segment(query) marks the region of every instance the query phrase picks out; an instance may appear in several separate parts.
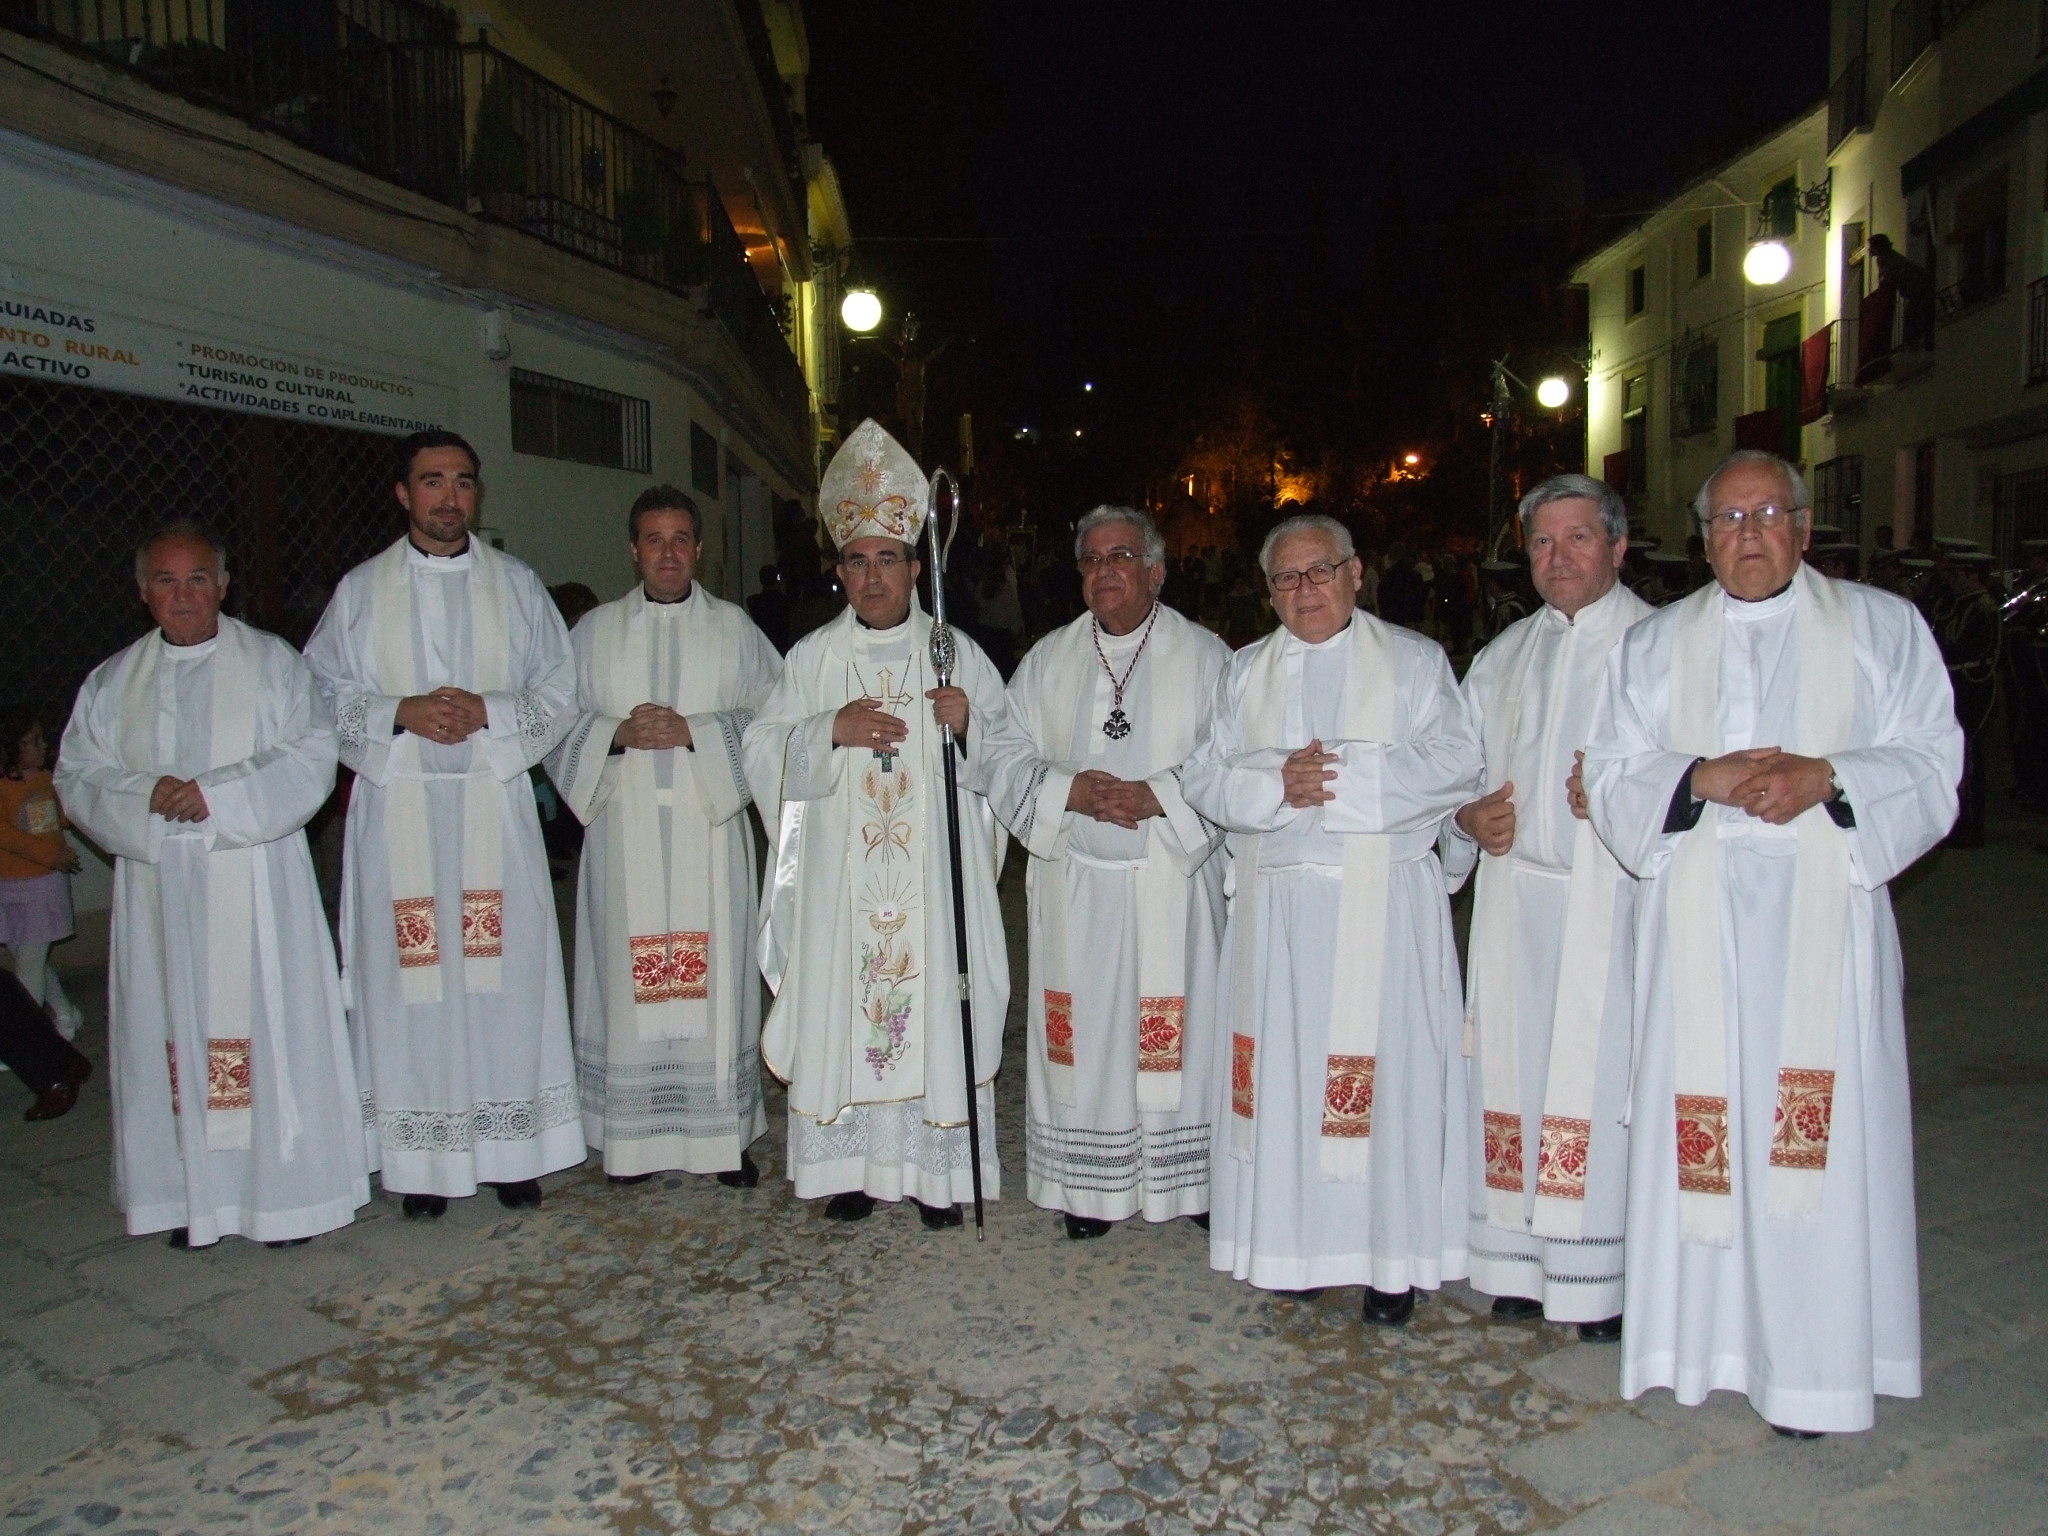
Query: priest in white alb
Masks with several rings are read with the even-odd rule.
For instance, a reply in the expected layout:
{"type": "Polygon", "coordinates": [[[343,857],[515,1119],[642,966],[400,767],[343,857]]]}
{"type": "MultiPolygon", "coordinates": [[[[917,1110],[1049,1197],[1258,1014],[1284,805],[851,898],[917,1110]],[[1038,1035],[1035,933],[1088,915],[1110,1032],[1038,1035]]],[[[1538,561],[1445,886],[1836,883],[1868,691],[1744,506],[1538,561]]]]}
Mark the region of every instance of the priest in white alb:
{"type": "Polygon", "coordinates": [[[491,1183],[507,1208],[541,1203],[540,1177],[585,1160],[557,921],[529,769],[548,755],[572,717],[576,672],[561,617],[531,568],[472,537],[481,469],[473,448],[450,432],[419,433],[400,444],[395,491],[409,521],[406,536],[344,576],[306,651],[335,712],[342,760],[356,773],[346,824],[341,923],[344,978],[373,1167],[410,1216],[439,1217],[448,1201],[491,1183]]]}
{"type": "Polygon", "coordinates": [[[667,1170],[714,1175],[727,1185],[752,1187],[760,1173],[746,1149],[766,1128],[759,1081],[760,990],[752,943],[757,878],[740,744],[747,723],[780,674],[780,656],[740,606],[715,598],[695,580],[702,539],[698,506],[680,489],[662,484],[640,494],[628,514],[629,550],[639,582],[628,594],[587,614],[572,633],[579,713],[547,764],[566,804],[587,827],[577,896],[574,1021],[585,1140],[600,1151],[612,1183],[635,1183],[667,1170]]]}
{"type": "Polygon", "coordinates": [[[1627,508],[1611,488],[1582,474],[1564,474],[1539,483],[1519,504],[1523,540],[1541,609],[1508,627],[1475,658],[1461,688],[1486,750],[1486,791],[1446,823],[1439,847],[1453,891],[1478,867],[1468,956],[1466,1052],[1470,1057],[1470,1284],[1493,1297],[1494,1318],[1572,1323],[1587,1342],[1611,1342],[1621,1330],[1627,1156],[1626,1105],[1631,1043],[1633,883],[1568,801],[1567,783],[1588,733],[1610,653],[1626,631],[1652,610],[1618,581],[1627,548],[1627,508]]]}
{"type": "Polygon", "coordinates": [[[1901,951],[1886,886],[1946,834],[1955,817],[1963,747],[1944,663],[1923,619],[1906,601],[1868,586],[1823,577],[1800,558],[1811,529],[1806,488],[1796,468],[1765,453],[1737,452],[1704,483],[1694,506],[1717,582],[1645,620],[1625,637],[1612,660],[1586,753],[1581,791],[1602,840],[1637,877],[1637,1061],[1632,1092],[1623,1395],[1667,1386],[1688,1406],[1715,1390],[1740,1391],[1780,1433],[1802,1435],[1869,1428],[1876,1395],[1920,1393],[1919,1297],[1901,951]]]}
{"type": "Polygon", "coordinates": [[[878,1201],[913,1200],[929,1228],[960,1225],[959,1203],[972,1199],[966,1077],[939,727],[949,726],[961,745],[958,794],[981,1159],[986,1196],[997,1193],[992,1081],[997,1069],[1010,980],[995,887],[1002,837],[978,784],[985,737],[1005,730],[1003,680],[972,640],[955,632],[959,655],[952,686],[937,688],[930,655],[931,621],[916,601],[916,541],[928,514],[929,485],[913,459],[873,421],[863,422],[839,449],[820,484],[819,509],[835,545],[848,609],[790,649],[781,679],[746,732],[743,760],[755,802],[775,838],[775,863],[764,893],[759,957],[774,998],[764,1029],[763,1061],[788,1086],[789,1174],[799,1199],[826,1197],[829,1218],[863,1220],[878,1201]]]}
{"type": "Polygon", "coordinates": [[[1297,1294],[1362,1284],[1367,1321],[1400,1326],[1412,1315],[1415,1293],[1466,1273],[1466,1070],[1460,1048],[1458,971],[1442,870],[1434,851],[1441,821],[1474,797],[1482,772],[1481,747],[1441,647],[1356,609],[1360,567],[1347,529],[1326,516],[1287,518],[1269,534],[1259,559],[1283,627],[1231,657],[1182,780],[1188,804],[1229,833],[1235,884],[1219,975],[1194,1001],[1230,1064],[1217,1093],[1211,1177],[1211,1264],[1259,1287],[1297,1294]]]}
{"type": "Polygon", "coordinates": [[[1135,1214],[1155,1223],[1187,1215],[1207,1224],[1214,1056],[1211,1036],[1189,1031],[1186,1001],[1191,970],[1214,970],[1224,919],[1222,832],[1187,805],[1178,777],[1230,652],[1221,640],[1158,599],[1165,575],[1165,542],[1147,513],[1100,506],[1077,524],[1076,552],[1086,613],[1039,642],[1021,663],[1008,688],[1014,752],[997,744],[988,776],[990,802],[1029,853],[1030,980],[1027,1016],[1027,1192],[1033,1203],[1062,1213],[1069,1238],[1090,1239],[1135,1214]]]}
{"type": "Polygon", "coordinates": [[[204,1247],[232,1234],[284,1247],[346,1224],[369,1198],[368,1172],[334,951],[303,828],[332,791],[337,754],[332,717],[303,659],[285,642],[219,613],[228,582],[224,548],[199,525],[175,521],[157,530],[137,552],[136,577],[156,628],[93,671],[81,689],[62,743],[54,782],[70,820],[116,858],[109,963],[115,1195],[133,1235],[169,1230],[173,1247],[204,1247]]]}

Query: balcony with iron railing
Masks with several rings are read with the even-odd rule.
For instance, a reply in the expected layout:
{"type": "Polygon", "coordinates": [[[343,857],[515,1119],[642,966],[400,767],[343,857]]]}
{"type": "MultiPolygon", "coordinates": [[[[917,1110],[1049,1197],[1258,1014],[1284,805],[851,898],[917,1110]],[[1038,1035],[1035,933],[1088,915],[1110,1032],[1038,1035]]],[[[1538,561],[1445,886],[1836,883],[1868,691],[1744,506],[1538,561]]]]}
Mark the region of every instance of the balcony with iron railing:
{"type": "Polygon", "coordinates": [[[2013,263],[2008,259],[1998,259],[1983,265],[1961,271],[1955,280],[1935,293],[1935,312],[1937,320],[1946,323],[2003,297],[2009,290],[2013,263]]]}
{"type": "MultiPolygon", "coordinates": [[[[298,4],[236,4],[226,0],[0,0],[0,25],[63,44],[342,163],[614,270],[708,303],[770,396],[792,414],[805,410],[805,382],[772,303],[755,279],[714,187],[685,173],[681,156],[482,40],[462,44],[453,13],[413,0],[327,0],[298,4]]],[[[770,116],[790,121],[778,79],[770,116]]]]}

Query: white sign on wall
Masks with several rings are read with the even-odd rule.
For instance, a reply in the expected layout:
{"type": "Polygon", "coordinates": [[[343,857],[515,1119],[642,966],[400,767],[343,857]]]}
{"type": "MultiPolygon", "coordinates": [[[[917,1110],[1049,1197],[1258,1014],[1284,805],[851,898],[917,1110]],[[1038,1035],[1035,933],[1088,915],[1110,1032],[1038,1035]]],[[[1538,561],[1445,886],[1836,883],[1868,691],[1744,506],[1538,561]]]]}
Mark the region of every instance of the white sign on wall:
{"type": "Polygon", "coordinates": [[[203,328],[172,325],[118,314],[96,305],[73,304],[10,288],[0,291],[0,372],[253,414],[400,435],[449,423],[454,417],[452,392],[446,388],[303,350],[303,342],[284,347],[251,343],[203,328]]]}

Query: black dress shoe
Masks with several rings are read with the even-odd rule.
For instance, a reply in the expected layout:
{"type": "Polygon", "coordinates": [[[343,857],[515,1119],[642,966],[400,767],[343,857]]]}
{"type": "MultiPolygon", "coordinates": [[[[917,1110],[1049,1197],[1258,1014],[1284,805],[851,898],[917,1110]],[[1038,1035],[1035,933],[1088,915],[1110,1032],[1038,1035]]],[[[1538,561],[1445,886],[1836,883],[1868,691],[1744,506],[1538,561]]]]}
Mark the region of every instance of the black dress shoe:
{"type": "Polygon", "coordinates": [[[1578,1324],[1578,1336],[1584,1343],[1608,1343],[1617,1341],[1622,1337],[1623,1321],[1621,1314],[1603,1320],[1578,1324]]]}
{"type": "Polygon", "coordinates": [[[1210,1213],[1206,1212],[1191,1214],[1187,1219],[1200,1229],[1206,1232],[1211,1230],[1211,1224],[1210,1213]]]}
{"type": "Polygon", "coordinates": [[[1083,1217],[1068,1213],[1063,1216],[1065,1234],[1068,1239],[1077,1241],[1096,1238],[1108,1233],[1112,1224],[1105,1220],[1083,1217]]]}
{"type": "Polygon", "coordinates": [[[1400,1326],[1406,1324],[1414,1313],[1415,1296],[1412,1288],[1399,1293],[1386,1293],[1367,1286],[1364,1297],[1363,1315],[1366,1322],[1384,1326],[1400,1326]]]}
{"type": "Polygon", "coordinates": [[[1516,1296],[1500,1296],[1492,1302],[1491,1315],[1496,1321],[1517,1322],[1539,1319],[1543,1316],[1543,1303],[1535,1299],[1516,1296]]]}
{"type": "Polygon", "coordinates": [[[446,1214],[448,1197],[438,1195],[418,1194],[405,1194],[402,1202],[403,1214],[410,1219],[423,1217],[439,1218],[446,1214]]]}
{"type": "Polygon", "coordinates": [[[828,1200],[824,1214],[829,1219],[844,1222],[856,1222],[868,1218],[873,1212],[876,1202],[873,1197],[861,1191],[850,1191],[835,1195],[828,1200]]]}
{"type": "Polygon", "coordinates": [[[1788,1439],[1804,1441],[1816,1440],[1823,1437],[1824,1432],[1801,1430],[1773,1424],[1771,1427],[1775,1435],[1788,1439]]]}
{"type": "MultiPolygon", "coordinates": [[[[653,1176],[652,1172],[632,1175],[607,1174],[607,1182],[612,1185],[619,1186],[629,1186],[636,1185],[649,1181],[653,1176]]],[[[501,1200],[503,1195],[501,1191],[501,1200]]]]}
{"type": "Polygon", "coordinates": [[[1283,1289],[1275,1290],[1272,1295],[1301,1302],[1312,1302],[1320,1298],[1324,1291],[1322,1287],[1295,1290],[1283,1289]]]}
{"type": "Polygon", "coordinates": [[[733,1170],[720,1171],[715,1176],[720,1184],[730,1188],[752,1188],[758,1185],[761,1171],[749,1154],[742,1152],[740,1168],[733,1170]]]}
{"type": "Polygon", "coordinates": [[[189,1238],[189,1229],[185,1227],[179,1227],[170,1231],[166,1245],[175,1250],[189,1250],[191,1246],[189,1238]]]}
{"type": "Polygon", "coordinates": [[[965,1218],[957,1205],[930,1206],[920,1201],[912,1201],[917,1207],[922,1224],[929,1230],[944,1230],[961,1227],[965,1218]]]}
{"type": "Polygon", "coordinates": [[[311,1237],[300,1237],[294,1239],[266,1241],[264,1245],[267,1249],[276,1250],[288,1249],[306,1245],[311,1241],[311,1237]]]}
{"type": "Polygon", "coordinates": [[[79,1089],[71,1080],[60,1079],[41,1092],[33,1104],[24,1112],[23,1119],[29,1122],[46,1121],[61,1117],[69,1112],[76,1104],[79,1089]]]}
{"type": "Polygon", "coordinates": [[[541,1187],[537,1178],[500,1184],[495,1187],[501,1205],[509,1209],[540,1206],[543,1198],[541,1187]]]}

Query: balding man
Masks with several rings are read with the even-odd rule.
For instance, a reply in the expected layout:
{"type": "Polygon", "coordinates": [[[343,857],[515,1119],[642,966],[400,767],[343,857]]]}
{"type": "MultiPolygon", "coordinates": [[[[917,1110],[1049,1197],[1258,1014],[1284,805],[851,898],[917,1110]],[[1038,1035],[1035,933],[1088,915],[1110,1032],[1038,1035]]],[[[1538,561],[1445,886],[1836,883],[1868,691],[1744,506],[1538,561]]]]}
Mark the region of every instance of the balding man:
{"type": "Polygon", "coordinates": [[[283,1246],[348,1223],[369,1197],[365,1148],[335,957],[303,828],[332,790],[338,752],[332,718],[305,661],[284,642],[219,613],[228,582],[223,547],[195,523],[162,526],[137,552],[135,574],[155,627],[87,677],[62,741],[55,782],[70,819],[115,857],[109,1035],[114,1105],[115,1186],[132,1235],[169,1230],[173,1247],[202,1247],[233,1234],[283,1246]]]}
{"type": "Polygon", "coordinates": [[[1079,520],[1075,549],[1086,613],[1039,642],[1021,664],[1007,691],[1014,739],[993,746],[989,803],[1033,856],[1027,873],[1031,942],[1027,1069],[1027,1189],[1033,1203],[1062,1212],[1068,1238],[1096,1238],[1122,1219],[1206,1218],[1209,1202],[1211,1037],[1189,1033],[1186,1004],[1190,970],[1213,965],[1224,918],[1222,832],[1188,807],[1178,776],[1230,651],[1219,639],[1159,600],[1166,573],[1164,540],[1148,514],[1105,505],[1079,520]]]}
{"type": "Polygon", "coordinates": [[[1920,1360],[1910,1113],[1902,1006],[1902,960],[1886,884],[1935,844],[1954,822],[1963,751],[1947,674],[1928,626],[1906,601],[1862,585],[1831,580],[1801,563],[1811,514],[1796,468],[1766,453],[1735,453],[1705,482],[1694,505],[1716,581],[1631,629],[1610,664],[1586,754],[1582,790],[1595,828],[1622,865],[1637,876],[1637,1057],[1631,1101],[1623,1394],[1668,1386],[1687,1405],[1715,1390],[1743,1391],[1763,1418],[1788,1435],[1857,1430],[1873,1423],[1873,1395],[1918,1396],[1920,1360]]]}
{"type": "Polygon", "coordinates": [[[1364,1285],[1367,1321],[1398,1326],[1412,1316],[1415,1290],[1465,1275],[1465,1062],[1458,1050],[1458,974],[1443,877],[1433,851],[1441,821],[1477,794],[1483,765],[1480,744],[1440,646],[1356,610],[1360,567],[1348,532],[1331,518],[1303,516],[1280,523],[1259,556],[1283,628],[1230,659],[1181,782],[1189,805],[1230,833],[1236,885],[1218,978],[1198,1004],[1230,1051],[1217,1099],[1211,1182],[1211,1264],[1259,1287],[1300,1294],[1335,1285],[1364,1285]]]}
{"type": "Polygon", "coordinates": [[[1628,938],[1634,886],[1568,802],[1566,781],[1585,742],[1609,656],[1625,631],[1652,610],[1618,581],[1628,547],[1626,509],[1613,489],[1582,474],[1547,479],[1523,498],[1518,512],[1541,610],[1509,627],[1475,659],[1462,688],[1485,745],[1487,794],[1461,808],[1445,828],[1440,848],[1454,890],[1478,867],[1468,964],[1466,1052],[1471,1056],[1471,1282],[1492,1297],[1495,1318],[1572,1323],[1589,1342],[1620,1337],[1632,971],[1628,938]]]}

